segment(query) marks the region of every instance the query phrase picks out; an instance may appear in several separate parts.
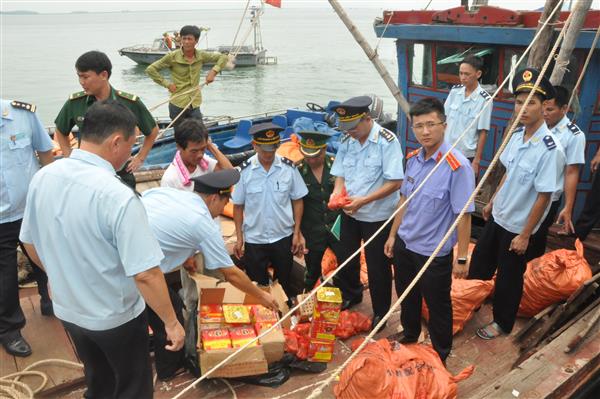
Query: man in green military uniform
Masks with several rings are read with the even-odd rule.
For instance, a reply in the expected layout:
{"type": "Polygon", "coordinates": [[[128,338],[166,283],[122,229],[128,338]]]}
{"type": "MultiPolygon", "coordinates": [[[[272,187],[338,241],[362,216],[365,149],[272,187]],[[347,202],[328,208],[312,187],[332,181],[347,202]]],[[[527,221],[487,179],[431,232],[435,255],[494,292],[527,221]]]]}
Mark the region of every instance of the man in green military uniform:
{"type": "Polygon", "coordinates": [[[193,118],[202,119],[200,108],[202,100],[199,84],[203,64],[210,63],[215,63],[212,69],[206,74],[205,84],[212,83],[217,75],[225,66],[229,59],[227,55],[216,52],[207,52],[196,49],[200,37],[201,31],[197,26],[186,25],[180,30],[181,45],[179,49],[170,52],[157,61],[153,63],[146,69],[146,73],[151,77],[153,81],[169,90],[171,97],[169,104],[169,114],[171,119],[176,120],[175,125],[185,118],[193,118]],[[164,78],[159,72],[167,68],[170,72],[170,79],[164,78]]]}
{"type": "Polygon", "coordinates": [[[106,54],[98,51],[89,51],[80,56],[77,60],[75,65],[80,84],[84,91],[72,94],[63,106],[55,120],[56,130],[55,137],[61,148],[64,157],[69,157],[71,153],[71,148],[68,136],[75,125],[81,128],[85,114],[89,107],[97,101],[105,100],[109,98],[124,104],[136,116],[138,128],[145,137],[142,147],[138,153],[118,174],[129,184],[135,186],[135,180],[132,173],[140,167],[151,149],[159,131],[155,120],[138,96],[114,89],[109,82],[112,69],[112,65],[106,54]]]}
{"type": "Polygon", "coordinates": [[[332,211],[328,209],[327,205],[335,184],[335,176],[330,175],[330,171],[334,158],[326,155],[327,140],[332,137],[329,133],[313,131],[298,132],[301,136],[300,149],[305,158],[297,167],[308,189],[308,194],[303,198],[304,204],[304,211],[301,224],[301,231],[306,241],[306,247],[308,251],[304,256],[306,267],[304,282],[305,289],[310,291],[321,276],[321,261],[328,246],[334,251],[339,244],[338,238],[334,237],[331,231],[340,211],[332,211]]]}

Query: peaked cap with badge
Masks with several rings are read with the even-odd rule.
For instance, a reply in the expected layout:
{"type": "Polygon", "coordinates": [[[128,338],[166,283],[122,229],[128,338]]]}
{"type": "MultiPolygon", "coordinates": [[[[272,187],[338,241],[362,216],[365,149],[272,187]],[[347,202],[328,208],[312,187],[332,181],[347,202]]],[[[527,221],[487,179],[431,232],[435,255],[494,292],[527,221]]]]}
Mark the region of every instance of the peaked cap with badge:
{"type": "Polygon", "coordinates": [[[234,168],[235,169],[229,169],[221,170],[192,178],[190,180],[194,182],[194,191],[199,192],[197,193],[211,194],[230,195],[232,191],[232,186],[238,182],[240,178],[240,173],[238,169],[234,168]]]}
{"type": "MultiPolygon", "coordinates": [[[[533,68],[527,68],[518,72],[517,72],[513,80],[513,93],[516,95],[520,93],[527,93],[532,91],[541,72],[533,68]]],[[[535,92],[541,94],[546,101],[555,97],[555,90],[553,86],[547,78],[543,76],[539,84],[535,89],[535,92]]]]}
{"type": "Polygon", "coordinates": [[[253,143],[261,146],[262,149],[266,151],[275,151],[280,142],[281,138],[279,133],[285,129],[275,124],[269,122],[255,125],[251,127],[249,133],[253,138],[253,143]]]}
{"type": "Polygon", "coordinates": [[[346,131],[353,129],[365,115],[369,114],[372,101],[371,97],[367,96],[360,96],[351,98],[340,104],[334,109],[339,119],[339,130],[346,131]]]}

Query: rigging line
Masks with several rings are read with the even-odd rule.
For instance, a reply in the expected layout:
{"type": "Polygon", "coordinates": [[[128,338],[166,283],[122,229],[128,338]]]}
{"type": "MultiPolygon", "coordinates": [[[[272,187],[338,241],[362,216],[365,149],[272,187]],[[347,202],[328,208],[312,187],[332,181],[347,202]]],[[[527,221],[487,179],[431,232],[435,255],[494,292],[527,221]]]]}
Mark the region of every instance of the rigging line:
{"type": "MultiPolygon", "coordinates": [[[[440,160],[425,177],[421,183],[405,201],[402,205],[395,210],[387,221],[352,254],[332,272],[300,302],[291,309],[277,322],[257,336],[243,345],[197,379],[189,386],[172,399],[178,399],[184,394],[211,374],[217,369],[225,364],[236,356],[242,351],[276,328],[286,319],[299,309],[315,295],[317,289],[329,283],[337,273],[362,251],[393,219],[397,213],[403,209],[422,188],[427,181],[447,157],[451,150],[455,148],[458,143],[483,112],[483,108],[457,139],[446,153],[442,156],[440,160]]],[[[538,40],[542,30],[541,28],[536,34],[527,48],[517,62],[513,67],[514,70],[522,61],[537,40],[538,40]]],[[[514,72],[512,70],[493,95],[486,101],[486,107],[495,98],[514,72]]],[[[550,20],[564,0],[560,0],[543,26],[550,20]]]]}
{"type": "MultiPolygon", "coordinates": [[[[414,287],[433,261],[443,246],[451,236],[472,202],[484,183],[490,175],[500,156],[509,142],[520,119],[525,111],[526,107],[522,107],[510,128],[499,149],[490,164],[486,172],[457,217],[434,251],[418,273],[387,313],[365,338],[361,344],[340,367],[335,370],[329,377],[314,390],[310,394],[306,399],[316,399],[322,392],[323,388],[332,382],[343,370],[361,351],[368,343],[368,342],[378,331],[378,330],[397,309],[408,294],[414,287]]],[[[524,104],[528,104],[535,92],[534,91],[539,85],[566,31],[565,27],[570,23],[571,14],[567,19],[560,34],[555,43],[534,85],[533,90],[529,92],[524,104]]]]}
{"type": "Polygon", "coordinates": [[[232,47],[234,47],[235,44],[242,25],[246,15],[248,8],[249,8],[250,0],[246,1],[246,5],[239,24],[236,32],[232,43],[232,47]]]}
{"type": "Polygon", "coordinates": [[[569,102],[567,106],[567,111],[571,106],[572,102],[573,102],[577,95],[577,90],[582,81],[590,61],[593,53],[598,42],[600,35],[600,26],[596,29],[596,33],[584,65],[576,83],[573,89],[569,102]]]}

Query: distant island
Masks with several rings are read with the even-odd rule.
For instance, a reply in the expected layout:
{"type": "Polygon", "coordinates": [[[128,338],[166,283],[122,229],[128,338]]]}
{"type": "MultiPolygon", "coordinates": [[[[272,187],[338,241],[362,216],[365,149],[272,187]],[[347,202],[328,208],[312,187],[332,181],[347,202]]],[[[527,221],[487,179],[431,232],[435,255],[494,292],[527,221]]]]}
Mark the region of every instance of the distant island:
{"type": "Polygon", "coordinates": [[[38,12],[25,10],[17,10],[13,11],[0,11],[0,14],[9,15],[35,15],[39,14],[38,12]]]}

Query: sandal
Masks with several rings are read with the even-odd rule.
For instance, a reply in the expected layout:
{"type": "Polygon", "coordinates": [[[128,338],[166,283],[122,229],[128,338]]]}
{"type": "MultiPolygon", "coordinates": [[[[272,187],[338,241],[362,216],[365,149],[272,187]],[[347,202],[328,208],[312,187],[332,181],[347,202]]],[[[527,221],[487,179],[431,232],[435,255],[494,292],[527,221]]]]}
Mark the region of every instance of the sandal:
{"type": "Polygon", "coordinates": [[[481,338],[486,340],[490,340],[505,334],[500,327],[496,322],[493,321],[483,327],[482,327],[477,330],[477,336],[481,338]]]}

